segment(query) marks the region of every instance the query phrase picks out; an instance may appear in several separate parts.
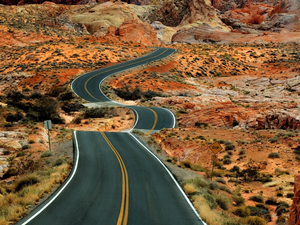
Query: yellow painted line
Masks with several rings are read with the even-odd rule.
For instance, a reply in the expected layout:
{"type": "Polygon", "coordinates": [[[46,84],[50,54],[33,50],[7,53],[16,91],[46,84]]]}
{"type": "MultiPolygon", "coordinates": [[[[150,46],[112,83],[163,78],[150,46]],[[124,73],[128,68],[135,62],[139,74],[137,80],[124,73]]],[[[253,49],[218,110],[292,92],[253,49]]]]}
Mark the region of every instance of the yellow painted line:
{"type": "Polygon", "coordinates": [[[127,170],[125,166],[124,162],[118,152],[107,137],[104,132],[100,132],[103,137],[112,150],[116,156],[119,162],[122,174],[122,198],[120,211],[117,223],[117,225],[127,225],[128,218],[129,200],[129,190],[128,175],[127,170]]]}
{"type": "Polygon", "coordinates": [[[158,115],[157,114],[153,109],[149,108],[146,108],[153,112],[155,119],[154,117],[154,122],[152,128],[146,133],[144,134],[150,134],[152,130],[153,131],[154,130],[157,124],[158,119],[158,115]]]}
{"type": "Polygon", "coordinates": [[[98,99],[89,92],[87,88],[87,83],[92,79],[95,77],[107,72],[108,72],[118,69],[131,65],[137,64],[144,61],[157,57],[165,53],[168,49],[167,49],[158,55],[142,60],[140,60],[140,61],[129,64],[128,64],[115,68],[105,71],[99,73],[94,75],[87,80],[84,85],[85,89],[85,90],[91,97],[100,102],[102,102],[102,101],[98,99]]]}

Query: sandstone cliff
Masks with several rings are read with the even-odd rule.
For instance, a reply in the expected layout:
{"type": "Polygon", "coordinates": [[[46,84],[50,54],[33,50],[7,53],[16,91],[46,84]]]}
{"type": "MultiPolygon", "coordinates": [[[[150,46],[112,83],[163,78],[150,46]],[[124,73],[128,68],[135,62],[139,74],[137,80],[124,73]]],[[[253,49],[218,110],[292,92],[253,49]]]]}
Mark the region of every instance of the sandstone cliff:
{"type": "Polygon", "coordinates": [[[294,194],[293,203],[291,207],[290,217],[289,220],[289,224],[294,225],[300,225],[300,175],[296,175],[295,177],[294,188],[294,194]]]}

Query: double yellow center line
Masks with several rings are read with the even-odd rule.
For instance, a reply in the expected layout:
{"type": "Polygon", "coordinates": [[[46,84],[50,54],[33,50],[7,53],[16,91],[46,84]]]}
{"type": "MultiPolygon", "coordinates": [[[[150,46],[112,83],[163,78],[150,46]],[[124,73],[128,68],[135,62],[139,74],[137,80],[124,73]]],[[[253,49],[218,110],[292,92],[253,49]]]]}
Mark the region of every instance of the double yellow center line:
{"type": "MultiPolygon", "coordinates": [[[[137,62],[136,62],[129,64],[123,65],[116,68],[115,68],[105,71],[99,73],[94,75],[87,80],[84,85],[85,91],[93,98],[99,102],[103,102],[102,101],[94,96],[88,91],[87,86],[88,82],[95,77],[107,72],[108,72],[122,68],[126,66],[137,64],[144,61],[155,58],[165,53],[169,49],[167,49],[160,53],[159,55],[144,59],[137,62]]],[[[150,134],[155,128],[157,123],[158,117],[157,113],[153,110],[149,108],[146,108],[153,112],[155,119],[154,118],[154,123],[152,127],[146,134],[150,134]]]]}
{"type": "Polygon", "coordinates": [[[121,169],[122,177],[122,198],[120,211],[117,223],[117,225],[127,225],[128,217],[129,197],[129,191],[128,176],[126,168],[124,163],[119,153],[118,152],[107,137],[104,132],[101,132],[101,134],[116,156],[118,160],[121,169]]]}
{"type": "Polygon", "coordinates": [[[158,55],[148,58],[141,60],[137,62],[135,62],[128,64],[123,65],[116,68],[113,68],[109,70],[104,71],[94,75],[87,80],[84,85],[85,90],[91,97],[100,102],[102,102],[102,101],[98,99],[89,92],[87,88],[87,83],[92,79],[97,76],[101,75],[101,74],[115,70],[121,69],[121,68],[132,65],[137,64],[141,62],[147,61],[147,60],[155,58],[163,54],[169,50],[167,49],[158,55]]]}

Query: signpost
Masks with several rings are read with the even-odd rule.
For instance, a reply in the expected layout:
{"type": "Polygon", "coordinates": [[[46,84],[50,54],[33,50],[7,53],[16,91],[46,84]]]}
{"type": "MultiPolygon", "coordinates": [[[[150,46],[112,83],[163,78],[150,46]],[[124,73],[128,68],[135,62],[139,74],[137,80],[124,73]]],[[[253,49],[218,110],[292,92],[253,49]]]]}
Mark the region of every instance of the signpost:
{"type": "Polygon", "coordinates": [[[50,130],[52,127],[51,120],[46,120],[44,121],[45,129],[49,130],[48,131],[48,137],[49,147],[49,151],[51,151],[50,135],[50,130]]]}
{"type": "Polygon", "coordinates": [[[221,145],[217,142],[214,143],[209,147],[214,154],[213,154],[211,158],[212,164],[212,168],[211,181],[213,176],[214,163],[218,160],[217,153],[221,151],[223,149],[221,145]]]}

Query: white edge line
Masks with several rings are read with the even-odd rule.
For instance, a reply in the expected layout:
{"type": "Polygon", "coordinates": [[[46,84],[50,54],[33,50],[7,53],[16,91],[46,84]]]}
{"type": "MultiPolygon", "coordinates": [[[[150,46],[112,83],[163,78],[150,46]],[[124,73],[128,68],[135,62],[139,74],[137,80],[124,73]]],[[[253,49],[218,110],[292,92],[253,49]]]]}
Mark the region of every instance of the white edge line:
{"type": "Polygon", "coordinates": [[[68,185],[74,176],[77,170],[79,158],[79,151],[77,138],[76,133],[76,131],[74,131],[74,135],[76,146],[76,158],[75,167],[73,171],[71,176],[61,189],[52,197],[50,201],[37,212],[25,222],[23,223],[22,224],[22,225],[26,225],[28,223],[41,213],[44,209],[50,205],[60,194],[68,185]]]}
{"type": "Polygon", "coordinates": [[[162,109],[166,110],[167,111],[172,115],[174,123],[173,121],[172,129],[173,128],[175,128],[176,122],[176,118],[173,112],[169,109],[164,108],[160,107],[162,109]]]}
{"type": "Polygon", "coordinates": [[[138,143],[150,153],[153,157],[157,159],[160,164],[162,165],[169,175],[173,181],[176,185],[179,190],[182,194],[189,205],[198,218],[202,221],[204,225],[207,225],[202,219],[198,213],[197,212],[193,205],[178,183],[175,179],[171,172],[169,170],[161,161],[157,156],[142,143],[131,133],[129,133],[138,143]]]}

